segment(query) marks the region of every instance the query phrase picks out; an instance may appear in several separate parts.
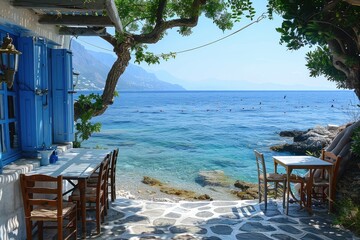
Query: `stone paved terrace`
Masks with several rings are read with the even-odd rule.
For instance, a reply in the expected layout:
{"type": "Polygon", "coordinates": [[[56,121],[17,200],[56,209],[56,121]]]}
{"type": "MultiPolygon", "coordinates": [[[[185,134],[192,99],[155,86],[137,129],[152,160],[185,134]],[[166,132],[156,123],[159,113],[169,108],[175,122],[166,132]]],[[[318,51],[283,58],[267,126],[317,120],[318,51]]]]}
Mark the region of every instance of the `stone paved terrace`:
{"type": "Polygon", "coordinates": [[[332,219],[325,209],[315,210],[313,215],[309,215],[305,210],[301,210],[297,204],[292,204],[288,216],[284,215],[281,202],[270,201],[267,211],[264,211],[264,205],[254,201],[218,201],[196,202],[181,202],[177,203],[145,201],[141,200],[117,199],[111,206],[111,210],[104,223],[100,235],[90,235],[90,239],[106,240],[115,239],[174,239],[178,240],[199,239],[203,240],[260,239],[291,239],[313,240],[328,239],[359,239],[350,232],[332,224],[332,219]]]}

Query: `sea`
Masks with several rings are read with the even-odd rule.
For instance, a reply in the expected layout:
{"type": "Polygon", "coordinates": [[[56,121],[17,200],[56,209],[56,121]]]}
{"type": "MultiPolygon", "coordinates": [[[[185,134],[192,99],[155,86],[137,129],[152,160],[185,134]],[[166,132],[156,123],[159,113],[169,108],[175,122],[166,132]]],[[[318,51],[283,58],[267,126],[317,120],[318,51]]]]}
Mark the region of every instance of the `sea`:
{"type": "Polygon", "coordinates": [[[102,125],[101,132],[93,134],[91,138],[83,143],[81,147],[119,148],[119,153],[117,169],[117,180],[120,188],[134,191],[134,186],[141,186],[142,176],[150,176],[174,187],[208,194],[212,196],[218,194],[217,198],[229,198],[214,188],[203,186],[199,180],[199,173],[203,171],[220,170],[233,181],[240,180],[256,183],[257,179],[257,171],[253,149],[264,153],[268,170],[273,171],[273,163],[272,156],[291,154],[270,151],[271,146],[291,142],[292,139],[278,136],[281,130],[306,130],[317,126],[340,125],[357,120],[360,115],[359,101],[353,91],[338,91],[192,91],[170,92],[121,92],[114,102],[103,115],[93,118],[94,123],[99,121],[102,125]]]}

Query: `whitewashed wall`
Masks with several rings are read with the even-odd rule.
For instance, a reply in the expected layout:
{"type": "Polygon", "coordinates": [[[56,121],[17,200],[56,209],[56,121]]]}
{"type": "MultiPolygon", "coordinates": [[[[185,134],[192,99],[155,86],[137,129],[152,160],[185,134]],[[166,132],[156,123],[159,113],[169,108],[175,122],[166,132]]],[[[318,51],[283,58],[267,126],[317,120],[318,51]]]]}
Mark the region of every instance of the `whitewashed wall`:
{"type": "MultiPolygon", "coordinates": [[[[25,173],[31,171],[34,167],[38,167],[40,161],[36,160],[30,160],[22,159],[4,167],[3,174],[0,174],[0,240],[17,239],[21,240],[26,239],[26,230],[24,220],[24,213],[21,193],[20,188],[19,177],[20,173],[25,173]]],[[[53,43],[59,44],[58,48],[68,48],[69,44],[69,36],[58,36],[58,29],[52,25],[42,25],[38,23],[38,16],[33,11],[21,8],[15,8],[10,5],[9,0],[0,0],[0,26],[4,27],[21,36],[32,36],[44,38],[53,43]]]]}

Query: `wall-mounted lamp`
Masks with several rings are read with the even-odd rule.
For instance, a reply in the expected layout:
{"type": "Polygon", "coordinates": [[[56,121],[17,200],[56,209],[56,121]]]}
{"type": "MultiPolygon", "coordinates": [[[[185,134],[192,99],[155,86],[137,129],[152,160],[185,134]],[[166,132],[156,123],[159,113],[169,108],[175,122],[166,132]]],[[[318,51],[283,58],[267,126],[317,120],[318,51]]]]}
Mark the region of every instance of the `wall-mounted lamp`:
{"type": "Polygon", "coordinates": [[[80,73],[74,70],[73,71],[72,75],[73,73],[73,87],[74,89],[77,85],[79,80],[79,77],[80,73]]]}
{"type": "Polygon", "coordinates": [[[0,49],[0,81],[2,82],[6,82],[8,86],[8,88],[11,88],[13,84],[16,71],[18,70],[18,57],[21,53],[20,51],[16,50],[15,46],[12,43],[13,39],[7,33],[7,36],[3,38],[3,42],[0,49]]]}

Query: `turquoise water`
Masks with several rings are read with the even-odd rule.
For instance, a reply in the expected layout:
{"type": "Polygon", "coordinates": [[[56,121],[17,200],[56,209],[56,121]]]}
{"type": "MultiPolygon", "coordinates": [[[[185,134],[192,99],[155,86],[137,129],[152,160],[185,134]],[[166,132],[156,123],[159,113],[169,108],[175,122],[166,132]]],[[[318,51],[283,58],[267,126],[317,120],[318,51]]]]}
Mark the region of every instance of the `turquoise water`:
{"type": "Polygon", "coordinates": [[[94,120],[102,123],[101,133],[97,133],[89,140],[83,143],[83,147],[93,147],[120,148],[118,164],[118,178],[120,183],[129,184],[133,181],[139,181],[144,175],[151,176],[175,186],[189,189],[198,190],[202,188],[195,180],[199,171],[208,170],[222,170],[233,179],[239,179],[253,182],[257,180],[253,149],[257,149],[265,154],[269,170],[273,167],[271,155],[281,155],[271,151],[269,147],[290,140],[279,137],[279,132],[283,130],[304,130],[319,125],[335,124],[340,125],[353,120],[358,111],[355,105],[359,102],[352,91],[246,91],[224,92],[199,92],[187,91],[185,92],[125,92],[120,95],[104,114],[94,120]]]}

